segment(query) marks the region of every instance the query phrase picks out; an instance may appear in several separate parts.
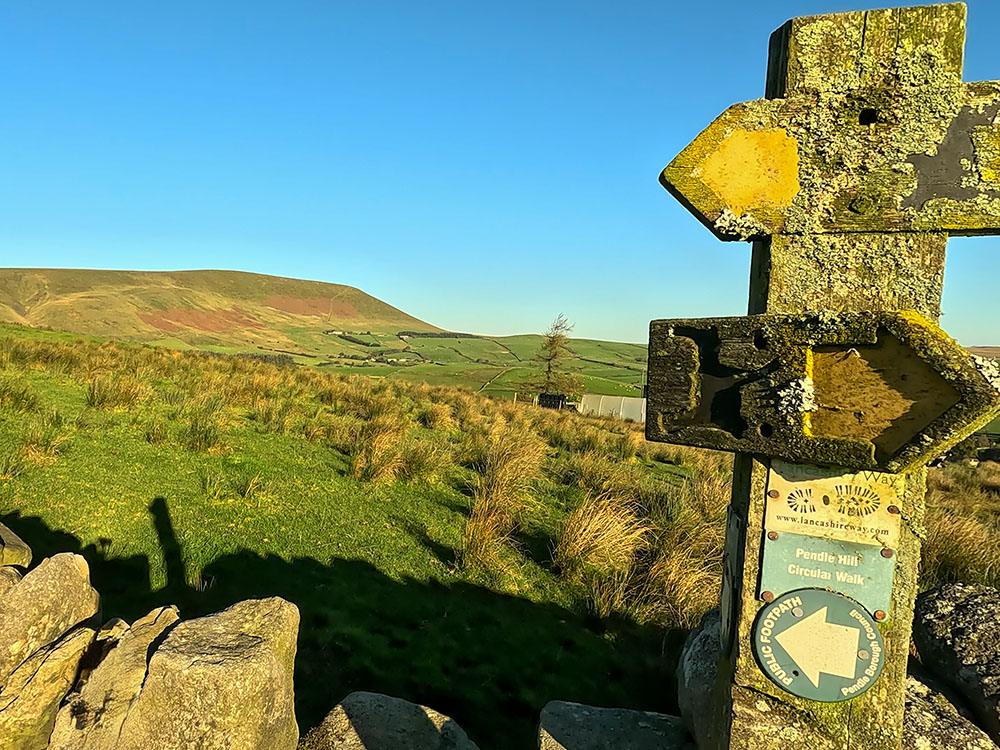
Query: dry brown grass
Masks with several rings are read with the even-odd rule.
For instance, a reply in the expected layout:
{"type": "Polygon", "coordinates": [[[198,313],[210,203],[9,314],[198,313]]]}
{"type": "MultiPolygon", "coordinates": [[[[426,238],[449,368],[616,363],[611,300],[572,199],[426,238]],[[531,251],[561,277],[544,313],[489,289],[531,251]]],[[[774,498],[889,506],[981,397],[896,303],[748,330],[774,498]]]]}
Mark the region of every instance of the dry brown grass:
{"type": "Polygon", "coordinates": [[[548,447],[538,435],[521,423],[508,423],[501,416],[486,437],[484,453],[474,488],[474,503],[463,533],[461,560],[464,567],[478,567],[496,570],[503,567],[500,562],[502,550],[509,540],[520,518],[530,509],[531,500],[529,492],[533,483],[538,479],[548,447]]]}
{"type": "Polygon", "coordinates": [[[401,465],[398,474],[399,479],[409,482],[421,482],[431,484],[441,482],[454,464],[451,452],[447,445],[439,441],[428,439],[419,439],[411,437],[402,445],[400,453],[401,465]]]}
{"type": "Polygon", "coordinates": [[[418,421],[424,426],[431,430],[449,431],[457,428],[457,423],[453,416],[451,407],[446,403],[436,403],[428,401],[422,404],[417,414],[418,421]]]}
{"type": "Polygon", "coordinates": [[[588,496],[567,516],[553,554],[553,561],[564,574],[580,579],[592,574],[603,576],[628,572],[634,564],[638,552],[645,546],[651,526],[638,517],[638,509],[630,502],[610,493],[597,496],[588,496]]]}
{"type": "Polygon", "coordinates": [[[930,469],[928,476],[927,511],[925,520],[926,536],[922,546],[921,587],[925,589],[946,582],[971,582],[1000,587],[1000,464],[985,462],[976,467],[952,464],[930,469]]]}
{"type": "Polygon", "coordinates": [[[410,428],[409,423],[399,415],[386,412],[377,415],[364,424],[359,433],[355,450],[352,456],[351,473],[356,478],[376,484],[382,484],[394,481],[403,469],[402,445],[410,428]]]}
{"type": "Polygon", "coordinates": [[[149,390],[148,386],[132,376],[116,374],[117,375],[95,375],[87,384],[86,402],[88,406],[103,409],[124,409],[133,408],[147,397],[149,390]]]}

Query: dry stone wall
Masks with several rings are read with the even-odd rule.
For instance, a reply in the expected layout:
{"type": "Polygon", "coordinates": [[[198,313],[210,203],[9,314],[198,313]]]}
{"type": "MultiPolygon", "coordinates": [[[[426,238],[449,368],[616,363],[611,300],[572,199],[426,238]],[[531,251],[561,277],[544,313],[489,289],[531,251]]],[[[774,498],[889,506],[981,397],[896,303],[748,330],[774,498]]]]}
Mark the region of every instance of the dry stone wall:
{"type": "Polygon", "coordinates": [[[32,552],[10,529],[0,525],[0,696],[0,748],[8,750],[182,750],[217,748],[228,750],[294,750],[298,744],[292,682],[299,616],[296,606],[279,598],[245,601],[210,616],[182,622],[175,607],[159,607],[130,626],[118,618],[99,626],[99,596],[90,583],[88,564],[81,555],[57,554],[26,573],[32,552]]]}

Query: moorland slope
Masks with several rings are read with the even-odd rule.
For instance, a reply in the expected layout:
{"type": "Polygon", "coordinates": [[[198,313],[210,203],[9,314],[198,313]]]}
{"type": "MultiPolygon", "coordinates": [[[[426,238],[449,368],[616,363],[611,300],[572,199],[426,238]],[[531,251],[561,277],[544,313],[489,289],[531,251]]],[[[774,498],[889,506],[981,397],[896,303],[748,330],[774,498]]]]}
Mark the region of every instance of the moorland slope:
{"type": "Polygon", "coordinates": [[[204,270],[160,272],[71,269],[0,269],[0,320],[35,327],[44,327],[76,333],[123,338],[138,341],[174,341],[194,347],[213,346],[221,347],[294,346],[294,330],[354,329],[393,333],[402,329],[431,332],[441,330],[351,286],[234,271],[204,270]]]}
{"type": "MultiPolygon", "coordinates": [[[[269,352],[336,372],[348,372],[440,385],[467,386],[499,397],[533,389],[525,384],[537,378],[541,366],[533,359],[542,341],[539,335],[492,337],[445,332],[351,286],[233,271],[146,272],[67,269],[0,269],[0,322],[181,349],[197,349],[223,353],[269,352]]],[[[646,346],[639,344],[573,339],[567,369],[578,374],[587,393],[639,396],[644,381],[646,346]]]]}

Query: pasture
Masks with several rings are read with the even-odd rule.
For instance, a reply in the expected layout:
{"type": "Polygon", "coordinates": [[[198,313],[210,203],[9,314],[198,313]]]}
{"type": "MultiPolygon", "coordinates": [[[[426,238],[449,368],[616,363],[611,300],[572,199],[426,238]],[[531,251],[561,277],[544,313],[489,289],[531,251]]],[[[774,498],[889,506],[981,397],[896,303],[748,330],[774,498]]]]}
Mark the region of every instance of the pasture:
{"type": "MultiPolygon", "coordinates": [[[[88,559],[106,616],[134,619],[160,604],[177,603],[186,618],[214,611],[243,598],[280,595],[298,604],[302,615],[296,675],[297,714],[305,732],[351,690],[375,690],[433,706],[455,718],[484,749],[531,745],[539,709],[550,699],[676,712],[672,673],[683,634],[716,602],[732,463],[728,456],[647,443],[635,425],[558,413],[489,398],[470,389],[337,374],[316,367],[286,366],[7,326],[0,333],[0,520],[26,539],[39,558],[61,551],[78,551],[88,559]]],[[[1000,533],[993,509],[1000,489],[1000,466],[980,465],[932,470],[922,586],[953,579],[1000,584],[1000,533]]]]}

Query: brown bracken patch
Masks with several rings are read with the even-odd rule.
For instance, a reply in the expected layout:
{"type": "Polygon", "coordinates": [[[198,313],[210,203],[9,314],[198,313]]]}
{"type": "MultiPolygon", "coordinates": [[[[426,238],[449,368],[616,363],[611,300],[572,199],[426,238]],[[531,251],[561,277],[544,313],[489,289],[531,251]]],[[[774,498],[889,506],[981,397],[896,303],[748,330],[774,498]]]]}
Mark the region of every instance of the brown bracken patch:
{"type": "Polygon", "coordinates": [[[325,297],[315,298],[295,298],[282,295],[270,295],[264,301],[264,305],[281,311],[298,315],[319,316],[328,316],[342,318],[356,318],[358,313],[356,306],[344,301],[333,300],[325,297]]]}
{"type": "Polygon", "coordinates": [[[224,333],[247,328],[267,328],[261,322],[251,317],[237,306],[228,310],[222,309],[208,310],[174,309],[137,314],[141,320],[161,330],[172,332],[179,332],[185,327],[213,333],[224,333]]]}

